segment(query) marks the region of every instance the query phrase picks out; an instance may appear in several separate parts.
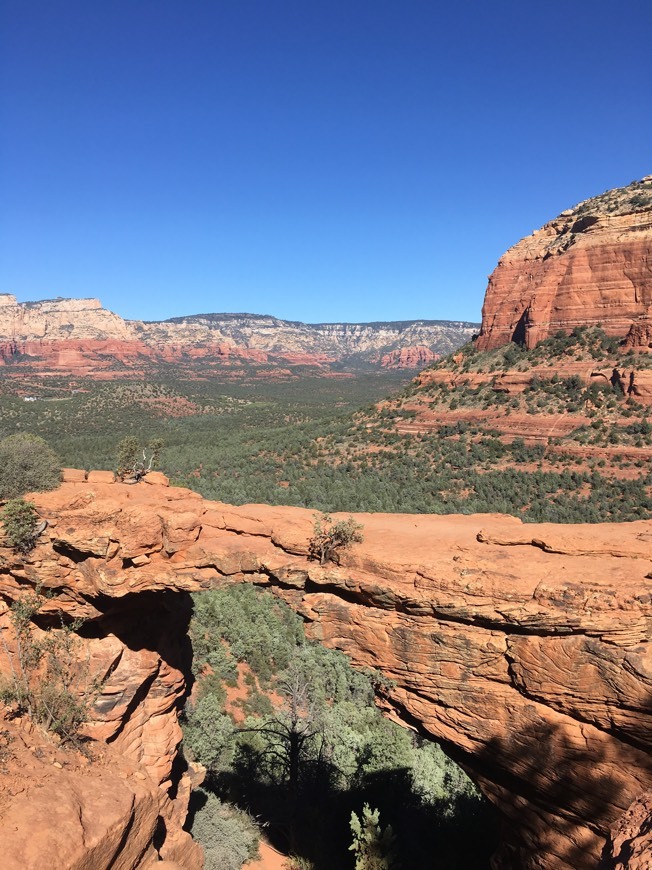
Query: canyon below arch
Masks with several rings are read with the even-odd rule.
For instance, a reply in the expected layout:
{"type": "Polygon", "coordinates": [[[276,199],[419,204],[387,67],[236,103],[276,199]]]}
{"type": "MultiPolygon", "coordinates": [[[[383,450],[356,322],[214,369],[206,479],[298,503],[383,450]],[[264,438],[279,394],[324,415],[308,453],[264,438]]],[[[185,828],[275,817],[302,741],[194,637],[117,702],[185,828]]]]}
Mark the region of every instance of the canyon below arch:
{"type": "Polygon", "coordinates": [[[492,862],[495,868],[579,868],[602,867],[646,867],[646,859],[626,826],[645,820],[652,783],[652,648],[652,521],[593,525],[524,524],[513,517],[489,514],[461,516],[358,514],[365,540],[341,555],[340,563],[321,566],[307,557],[315,513],[306,509],[257,505],[237,507],[205,500],[189,490],[169,486],[163,475],[154,473],[137,485],[115,483],[111,472],[64,471],[64,483],[56,491],[30,496],[48,525],[29,557],[19,556],[5,544],[0,549],[0,589],[6,626],[10,602],[38,586],[48,595],[40,619],[84,618],[82,638],[92,673],[104,678],[87,732],[98,740],[94,762],[75,763],[40,747],[37,733],[25,722],[10,723],[26,749],[22,780],[14,785],[10,803],[2,802],[4,868],[30,867],[39,850],[64,856],[69,867],[201,867],[199,849],[182,829],[191,788],[202,774],[181,757],[179,714],[189,688],[191,647],[187,635],[191,593],[246,581],[267,587],[301,614],[312,637],[347,654],[356,666],[378,668],[389,680],[378,702],[388,716],[438,742],[467,770],[503,818],[502,843],[492,862]]]}

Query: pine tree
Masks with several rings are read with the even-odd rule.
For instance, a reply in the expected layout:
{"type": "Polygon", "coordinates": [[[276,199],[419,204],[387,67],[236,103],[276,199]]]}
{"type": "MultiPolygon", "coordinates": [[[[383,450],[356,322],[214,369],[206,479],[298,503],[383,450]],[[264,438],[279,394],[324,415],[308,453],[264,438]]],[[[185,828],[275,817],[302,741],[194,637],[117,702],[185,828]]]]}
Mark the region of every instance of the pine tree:
{"type": "Polygon", "coordinates": [[[380,813],[378,809],[372,810],[365,802],[360,819],[353,811],[351,815],[350,825],[354,840],[348,849],[356,854],[355,870],[390,870],[395,866],[395,836],[390,825],[386,826],[384,830],[380,826],[380,813]]]}

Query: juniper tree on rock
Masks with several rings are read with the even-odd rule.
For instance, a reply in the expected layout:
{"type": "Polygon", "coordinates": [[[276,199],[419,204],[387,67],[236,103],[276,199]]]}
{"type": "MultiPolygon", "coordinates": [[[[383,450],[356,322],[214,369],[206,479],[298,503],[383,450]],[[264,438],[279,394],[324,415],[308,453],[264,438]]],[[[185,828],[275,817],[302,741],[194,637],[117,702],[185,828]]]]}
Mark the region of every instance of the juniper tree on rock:
{"type": "Polygon", "coordinates": [[[123,480],[136,483],[157,466],[163,446],[163,441],[157,438],[150,440],[146,445],[142,445],[138,438],[134,436],[128,436],[119,443],[117,458],[117,474],[123,480]]]}
{"type": "Polygon", "coordinates": [[[311,558],[318,560],[322,566],[328,561],[339,562],[339,551],[350,548],[354,543],[361,543],[363,539],[362,532],[363,528],[362,524],[356,522],[351,515],[347,520],[333,521],[332,517],[326,513],[316,516],[313,531],[313,535],[309,540],[309,553],[311,558]]]}

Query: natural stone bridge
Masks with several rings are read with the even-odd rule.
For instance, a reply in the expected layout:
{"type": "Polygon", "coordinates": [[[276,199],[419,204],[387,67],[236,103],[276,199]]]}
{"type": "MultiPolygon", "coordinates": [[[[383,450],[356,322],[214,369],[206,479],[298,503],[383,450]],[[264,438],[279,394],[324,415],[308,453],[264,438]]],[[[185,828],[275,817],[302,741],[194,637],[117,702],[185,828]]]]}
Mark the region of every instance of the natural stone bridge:
{"type": "MultiPolygon", "coordinates": [[[[126,788],[129,812],[109,837],[115,867],[147,867],[161,856],[192,869],[201,865],[194,846],[181,830],[191,781],[176,755],[181,735],[176,717],[185,694],[190,652],[187,639],[188,593],[232,582],[252,582],[270,587],[307,619],[309,633],[328,646],[345,651],[356,665],[378,667],[393,683],[380,702],[387,714],[437,740],[468,770],[505,819],[503,844],[494,866],[533,868],[595,868],[611,826],[652,783],[652,644],[652,522],[591,526],[532,525],[507,516],[357,515],[364,526],[364,543],[343,554],[340,565],[320,566],[306,557],[315,514],[309,510],[251,505],[238,508],[205,500],[191,491],[166,486],[162,474],[134,486],[113,483],[110,473],[71,474],[57,491],[32,497],[49,526],[25,561],[6,548],[0,550],[0,596],[7,603],[38,582],[53,593],[45,612],[87,617],[83,632],[95,673],[108,673],[90,730],[113,746],[108,749],[146,773],[146,784],[125,773],[115,789],[126,788]],[[151,799],[159,786],[158,807],[151,799]]],[[[66,847],[81,868],[89,847],[95,798],[85,804],[72,773],[63,769],[52,782],[52,801],[63,805],[67,787],[75,793],[76,821],[66,828],[66,847]]],[[[25,867],[25,831],[17,831],[3,842],[6,868],[25,867]]],[[[33,796],[29,788],[14,803],[12,818],[29,824],[33,796]]],[[[93,838],[101,845],[110,834],[94,829],[93,838]]]]}

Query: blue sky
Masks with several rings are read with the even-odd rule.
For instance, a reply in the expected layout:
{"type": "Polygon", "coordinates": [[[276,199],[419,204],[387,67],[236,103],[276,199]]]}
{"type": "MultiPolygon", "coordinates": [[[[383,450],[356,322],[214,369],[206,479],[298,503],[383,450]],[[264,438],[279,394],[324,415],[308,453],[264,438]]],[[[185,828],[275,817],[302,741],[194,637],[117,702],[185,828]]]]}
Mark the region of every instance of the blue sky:
{"type": "Polygon", "coordinates": [[[312,322],[438,318],[479,320],[487,277],[505,249],[573,203],[651,173],[652,4],[648,0],[548,2],[439,3],[434,0],[85,0],[0,0],[0,292],[14,292],[22,301],[59,296],[98,296],[107,307],[129,318],[156,319],[198,312],[247,311],[312,322]]]}

